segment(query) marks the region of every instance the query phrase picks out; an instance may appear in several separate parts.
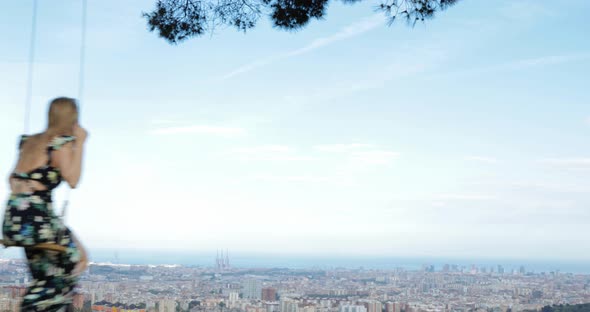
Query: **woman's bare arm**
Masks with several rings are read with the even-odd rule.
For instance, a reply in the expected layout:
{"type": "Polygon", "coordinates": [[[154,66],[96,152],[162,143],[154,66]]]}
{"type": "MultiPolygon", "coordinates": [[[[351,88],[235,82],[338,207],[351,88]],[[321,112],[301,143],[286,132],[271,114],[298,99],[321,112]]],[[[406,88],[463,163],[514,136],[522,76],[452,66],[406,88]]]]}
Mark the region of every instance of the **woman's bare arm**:
{"type": "Polygon", "coordinates": [[[73,133],[76,139],[73,143],[67,143],[60,149],[54,152],[55,154],[54,158],[56,165],[60,170],[62,176],[70,186],[72,188],[76,188],[80,179],[82,165],[84,146],[87,136],[87,131],[83,128],[76,124],[73,129],[73,133]]]}
{"type": "MultiPolygon", "coordinates": [[[[29,192],[35,190],[33,186],[38,186],[36,181],[24,180],[15,179],[13,175],[17,170],[19,164],[21,160],[22,152],[20,146],[18,151],[16,160],[12,170],[8,176],[8,184],[12,193],[20,193],[29,192]]],[[[44,188],[41,184],[39,188],[44,188]]]]}
{"type": "Polygon", "coordinates": [[[83,139],[77,141],[75,143],[68,143],[58,150],[53,152],[53,156],[52,158],[56,166],[60,171],[63,178],[69,184],[71,188],[76,188],[79,182],[81,175],[82,161],[83,159],[84,143],[83,139]]]}
{"type": "Polygon", "coordinates": [[[13,177],[13,173],[15,173],[17,168],[21,153],[21,150],[22,140],[20,144],[19,142],[19,149],[18,151],[16,160],[12,170],[9,174],[8,177],[8,184],[13,192],[15,192],[16,184],[16,182],[14,178],[13,177]]]}

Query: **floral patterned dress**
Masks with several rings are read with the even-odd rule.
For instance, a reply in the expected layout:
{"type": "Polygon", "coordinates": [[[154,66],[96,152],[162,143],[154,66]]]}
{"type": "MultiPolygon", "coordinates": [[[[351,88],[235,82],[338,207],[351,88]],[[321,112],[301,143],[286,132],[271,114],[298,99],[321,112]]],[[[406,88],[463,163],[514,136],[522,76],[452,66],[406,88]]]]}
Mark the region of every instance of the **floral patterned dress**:
{"type": "MultiPolygon", "coordinates": [[[[72,273],[76,265],[80,260],[80,253],[73,240],[71,231],[65,226],[52,209],[52,192],[61,182],[62,178],[58,168],[51,166],[51,156],[52,152],[61,148],[64,144],[74,141],[74,136],[60,136],[53,139],[47,146],[47,152],[49,159],[46,165],[25,173],[13,173],[12,178],[37,181],[43,184],[48,190],[11,194],[5,211],[3,225],[3,236],[5,246],[15,246],[24,247],[32,279],[21,305],[21,311],[66,311],[73,300],[73,294],[78,278],[72,273]],[[38,243],[51,243],[60,245],[66,248],[66,252],[57,252],[32,248],[38,243]]],[[[22,136],[19,147],[27,140],[28,136],[22,136]]]]}

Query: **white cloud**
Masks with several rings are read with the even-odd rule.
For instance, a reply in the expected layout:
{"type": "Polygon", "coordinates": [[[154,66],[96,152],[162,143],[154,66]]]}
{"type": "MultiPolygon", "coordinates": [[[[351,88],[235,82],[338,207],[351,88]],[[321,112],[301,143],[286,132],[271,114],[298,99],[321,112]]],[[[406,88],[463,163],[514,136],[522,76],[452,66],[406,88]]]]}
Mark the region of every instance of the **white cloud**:
{"type": "Polygon", "coordinates": [[[356,150],[364,148],[370,148],[375,146],[371,144],[351,143],[353,144],[335,144],[319,145],[315,147],[316,150],[324,152],[347,152],[352,150],[356,150]]]}
{"type": "Polygon", "coordinates": [[[292,94],[285,97],[285,99],[293,103],[307,103],[311,102],[320,103],[324,103],[335,99],[342,98],[361,92],[389,87],[398,80],[424,73],[440,64],[442,59],[447,56],[443,48],[439,46],[422,46],[422,47],[408,51],[396,53],[397,55],[391,64],[382,66],[378,69],[370,70],[363,76],[350,81],[345,81],[337,82],[331,86],[321,86],[303,93],[292,94]],[[409,59],[416,60],[410,63],[409,59]]]}
{"type": "Polygon", "coordinates": [[[234,149],[234,152],[240,154],[249,154],[270,153],[283,153],[292,152],[293,148],[289,146],[283,145],[266,145],[264,146],[250,147],[234,149]]]}
{"type": "Polygon", "coordinates": [[[584,185],[577,183],[573,183],[564,181],[554,182],[553,183],[544,181],[545,182],[540,182],[536,181],[534,182],[528,181],[506,182],[504,181],[499,184],[502,186],[507,186],[516,188],[521,189],[523,188],[528,189],[540,190],[544,192],[571,193],[579,193],[590,194],[590,185],[584,185]]]}
{"type": "Polygon", "coordinates": [[[354,23],[344,28],[335,34],[329,36],[316,39],[306,46],[302,48],[291,51],[285,54],[286,57],[297,56],[314,50],[333,43],[339,41],[343,40],[362,34],[371,30],[378,26],[383,24],[383,16],[377,14],[370,17],[360,21],[354,23]]]}
{"type": "Polygon", "coordinates": [[[296,154],[295,149],[289,146],[281,145],[262,145],[264,146],[246,147],[233,149],[230,153],[242,160],[275,161],[306,161],[313,160],[314,157],[296,154]]]}
{"type": "Polygon", "coordinates": [[[439,194],[423,194],[411,196],[401,195],[390,196],[391,200],[396,202],[417,203],[428,203],[432,206],[439,207],[444,206],[448,206],[448,201],[482,201],[498,199],[497,197],[492,195],[480,193],[441,193],[439,194]]]}
{"type": "Polygon", "coordinates": [[[241,74],[246,73],[255,69],[269,64],[273,62],[282,58],[283,57],[277,56],[273,57],[271,57],[264,59],[257,60],[248,64],[243,65],[222,76],[219,80],[226,80],[232,78],[241,74]]]}
{"type": "Polygon", "coordinates": [[[512,1],[506,6],[500,9],[501,16],[507,19],[521,24],[525,22],[532,22],[541,20],[545,20],[550,17],[556,14],[556,10],[551,9],[543,5],[539,1],[531,0],[526,1],[512,1]]]}
{"type": "Polygon", "coordinates": [[[159,135],[186,134],[205,134],[209,135],[230,136],[230,137],[242,135],[246,133],[245,129],[241,128],[233,127],[209,126],[210,125],[193,125],[191,126],[162,127],[150,131],[150,134],[159,135]]]}
{"type": "Polygon", "coordinates": [[[512,62],[505,65],[508,69],[518,69],[531,67],[544,66],[554,65],[571,62],[583,60],[590,58],[590,53],[585,52],[585,53],[570,54],[560,55],[555,55],[545,56],[533,58],[524,59],[512,62]]]}
{"type": "Polygon", "coordinates": [[[374,144],[354,143],[349,144],[327,144],[314,146],[314,149],[321,152],[336,153],[340,153],[346,155],[353,163],[357,163],[365,165],[388,165],[394,160],[399,157],[400,153],[391,151],[375,149],[378,148],[374,144]]]}
{"type": "Polygon", "coordinates": [[[469,156],[464,158],[466,159],[464,160],[473,161],[487,163],[497,163],[498,161],[497,159],[493,157],[483,156],[469,156]]]}
{"type": "Polygon", "coordinates": [[[455,193],[451,194],[440,194],[435,196],[436,199],[441,200],[457,200],[464,201],[462,200],[473,201],[479,201],[492,200],[496,198],[497,197],[489,195],[483,194],[470,194],[455,193]]]}
{"type": "Polygon", "coordinates": [[[583,52],[566,54],[556,55],[550,55],[526,58],[517,60],[510,61],[503,63],[489,65],[485,66],[468,68],[455,72],[451,72],[452,75],[475,75],[498,72],[511,71],[515,71],[538,67],[544,67],[574,62],[583,61],[590,59],[590,52],[585,51],[583,52]]]}
{"type": "Polygon", "coordinates": [[[590,157],[579,157],[577,158],[550,158],[541,160],[541,163],[553,166],[566,168],[577,169],[590,169],[590,157]]]}
{"type": "Polygon", "coordinates": [[[171,119],[152,119],[154,120],[150,120],[150,124],[158,126],[167,125],[173,124],[177,122],[176,121],[171,119]]]}
{"type": "Polygon", "coordinates": [[[391,163],[391,162],[399,157],[400,153],[391,151],[375,150],[373,151],[367,151],[351,152],[351,160],[364,164],[377,165],[386,165],[391,163]]]}
{"type": "Polygon", "coordinates": [[[263,174],[252,176],[253,180],[268,182],[285,182],[308,183],[326,183],[343,184],[352,183],[349,178],[343,177],[337,177],[335,176],[331,177],[327,176],[307,175],[283,175],[263,174]]]}
{"type": "Polygon", "coordinates": [[[242,160],[257,161],[310,161],[316,159],[308,156],[290,155],[262,154],[255,154],[251,155],[242,155],[237,158],[242,160]]]}
{"type": "MultiPolygon", "coordinates": [[[[344,161],[348,160],[354,164],[369,165],[388,165],[394,160],[399,157],[400,153],[392,151],[373,149],[375,145],[370,144],[353,143],[349,144],[330,144],[314,146],[313,150],[321,152],[334,153],[329,156],[330,161],[344,161]]],[[[299,152],[293,147],[282,145],[263,145],[261,146],[237,148],[230,151],[231,154],[243,160],[280,161],[308,161],[322,159],[327,155],[319,155],[311,153],[311,151],[299,152]]]]}
{"type": "Polygon", "coordinates": [[[354,23],[344,28],[338,32],[330,36],[318,38],[314,40],[306,46],[274,56],[263,58],[241,66],[222,76],[219,80],[226,80],[272,63],[279,60],[297,56],[311,52],[317,49],[331,44],[340,41],[362,34],[371,30],[384,23],[381,15],[374,15],[370,17],[354,23]]]}

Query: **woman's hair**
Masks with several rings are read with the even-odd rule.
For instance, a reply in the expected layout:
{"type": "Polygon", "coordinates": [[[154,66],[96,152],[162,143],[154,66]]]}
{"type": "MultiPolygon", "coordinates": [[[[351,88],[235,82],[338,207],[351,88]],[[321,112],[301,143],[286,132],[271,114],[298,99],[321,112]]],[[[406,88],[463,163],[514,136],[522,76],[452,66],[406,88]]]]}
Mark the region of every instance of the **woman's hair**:
{"type": "Polygon", "coordinates": [[[51,101],[48,114],[48,132],[49,132],[55,135],[71,135],[73,127],[78,121],[78,110],[75,98],[60,97],[51,101]]]}

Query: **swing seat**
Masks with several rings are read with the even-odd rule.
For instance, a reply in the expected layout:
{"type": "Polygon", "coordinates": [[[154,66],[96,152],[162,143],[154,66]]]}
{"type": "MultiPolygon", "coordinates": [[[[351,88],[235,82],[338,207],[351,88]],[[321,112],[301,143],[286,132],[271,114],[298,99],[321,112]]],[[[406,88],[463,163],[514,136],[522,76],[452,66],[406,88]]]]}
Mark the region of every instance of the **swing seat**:
{"type": "MultiPolygon", "coordinates": [[[[31,248],[42,250],[52,251],[57,252],[64,253],[67,251],[66,247],[53,243],[42,243],[35,245],[31,248]]],[[[21,247],[19,246],[5,245],[3,240],[0,240],[0,245],[4,245],[4,248],[15,247],[21,247]]]]}

